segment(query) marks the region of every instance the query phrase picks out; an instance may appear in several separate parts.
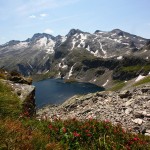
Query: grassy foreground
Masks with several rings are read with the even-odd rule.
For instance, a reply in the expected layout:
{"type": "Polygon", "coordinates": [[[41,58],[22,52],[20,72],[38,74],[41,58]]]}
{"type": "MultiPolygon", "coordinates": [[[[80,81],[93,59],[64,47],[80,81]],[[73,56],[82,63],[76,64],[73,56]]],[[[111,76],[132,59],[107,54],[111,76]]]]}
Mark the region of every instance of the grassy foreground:
{"type": "Polygon", "coordinates": [[[133,134],[129,131],[125,131],[119,124],[115,126],[111,124],[108,120],[104,121],[100,121],[92,119],[87,120],[83,121],[79,121],[76,119],[69,119],[64,121],[57,117],[54,121],[43,120],[39,121],[34,118],[30,118],[27,113],[21,114],[21,105],[16,95],[12,93],[10,88],[1,83],[0,84],[0,150],[60,150],[150,150],[150,137],[146,136],[133,134]]]}

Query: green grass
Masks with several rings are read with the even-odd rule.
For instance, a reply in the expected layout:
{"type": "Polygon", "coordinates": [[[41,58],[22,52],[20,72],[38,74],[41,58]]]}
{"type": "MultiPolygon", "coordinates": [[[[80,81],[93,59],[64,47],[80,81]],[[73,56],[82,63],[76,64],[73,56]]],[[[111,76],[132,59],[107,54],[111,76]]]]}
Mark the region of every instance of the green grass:
{"type": "Polygon", "coordinates": [[[32,76],[32,78],[34,82],[37,81],[44,80],[45,79],[52,78],[56,77],[56,76],[58,73],[58,71],[50,71],[44,74],[37,74],[32,76]]]}
{"type": "Polygon", "coordinates": [[[150,76],[146,77],[143,79],[139,81],[134,84],[133,85],[133,86],[137,86],[143,84],[149,83],[150,81],[150,76]]]}
{"type": "Polygon", "coordinates": [[[0,118],[3,118],[7,116],[12,116],[10,117],[18,116],[18,115],[21,111],[21,102],[17,96],[18,95],[16,95],[12,92],[11,88],[4,84],[0,81],[0,118]]]}
{"type": "Polygon", "coordinates": [[[142,70],[146,71],[150,71],[150,65],[146,65],[144,66],[136,65],[138,66],[133,66],[123,67],[122,66],[121,71],[130,72],[134,72],[137,71],[135,72],[142,70]]]}
{"type": "Polygon", "coordinates": [[[113,87],[108,90],[112,91],[117,91],[122,89],[126,84],[124,81],[117,81],[114,83],[116,83],[113,87]]]}

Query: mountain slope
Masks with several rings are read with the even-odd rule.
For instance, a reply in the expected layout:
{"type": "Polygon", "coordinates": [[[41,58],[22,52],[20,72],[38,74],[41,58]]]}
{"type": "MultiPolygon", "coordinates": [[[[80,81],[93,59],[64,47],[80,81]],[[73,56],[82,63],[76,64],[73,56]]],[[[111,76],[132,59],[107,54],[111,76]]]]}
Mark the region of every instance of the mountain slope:
{"type": "MultiPolygon", "coordinates": [[[[105,83],[113,79],[121,79],[122,73],[118,72],[122,67],[126,67],[126,65],[139,65],[148,64],[149,60],[148,40],[143,38],[123,31],[119,29],[115,29],[111,31],[107,32],[97,30],[93,34],[76,29],[72,29],[66,36],[59,35],[55,37],[51,35],[43,33],[38,33],[32,36],[34,37],[28,39],[24,41],[11,41],[5,44],[0,46],[0,67],[4,67],[5,69],[12,70],[16,69],[25,75],[45,74],[50,71],[56,72],[56,76],[62,76],[68,79],[72,78],[81,81],[91,82],[100,85],[105,85],[105,83]],[[140,57],[137,62],[134,58],[132,62],[132,57],[140,57]]],[[[126,76],[122,79],[129,79],[139,75],[134,73],[134,75],[128,77],[126,76]]]]}

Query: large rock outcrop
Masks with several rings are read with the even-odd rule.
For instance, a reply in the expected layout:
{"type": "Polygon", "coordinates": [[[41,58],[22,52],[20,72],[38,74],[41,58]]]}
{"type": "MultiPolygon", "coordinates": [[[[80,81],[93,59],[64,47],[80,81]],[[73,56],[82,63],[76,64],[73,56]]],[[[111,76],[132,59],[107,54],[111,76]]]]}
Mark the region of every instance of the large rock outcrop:
{"type": "Polygon", "coordinates": [[[1,75],[0,80],[2,82],[5,84],[7,84],[10,88],[11,86],[12,92],[13,92],[20,98],[22,107],[22,112],[28,114],[29,117],[30,115],[30,117],[35,115],[36,111],[35,104],[35,87],[33,85],[29,85],[33,82],[32,81],[30,78],[26,78],[22,76],[18,73],[16,72],[12,72],[10,73],[6,71],[1,69],[0,72],[1,75]]]}

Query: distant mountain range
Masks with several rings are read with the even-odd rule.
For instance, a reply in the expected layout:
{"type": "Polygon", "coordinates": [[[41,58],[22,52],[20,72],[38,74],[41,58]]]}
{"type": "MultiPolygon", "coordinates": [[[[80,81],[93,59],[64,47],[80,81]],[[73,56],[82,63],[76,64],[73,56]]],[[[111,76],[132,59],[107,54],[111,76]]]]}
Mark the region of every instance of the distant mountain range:
{"type": "Polygon", "coordinates": [[[150,59],[150,44],[149,40],[136,35],[131,34],[123,31],[119,29],[115,29],[109,32],[106,32],[98,30],[93,33],[84,32],[78,29],[71,29],[67,35],[63,36],[59,35],[55,37],[51,35],[44,33],[40,33],[34,34],[32,38],[28,38],[27,40],[23,41],[18,41],[12,40],[7,43],[0,46],[0,68],[4,67],[5,69],[12,70],[16,69],[25,75],[44,74],[48,73],[49,71],[54,72],[56,77],[61,75],[67,78],[73,77],[80,80],[81,79],[85,81],[95,80],[95,76],[103,75],[107,68],[108,72],[111,72],[111,66],[114,70],[118,66],[119,62],[124,60],[124,58],[128,58],[135,57],[141,59],[145,62],[148,62],[150,59]],[[86,73],[92,69],[90,68],[96,68],[98,75],[91,75],[91,77],[86,77],[86,73]],[[110,61],[110,65],[103,64],[110,61]],[[106,68],[104,72],[102,68],[106,68]],[[92,63],[93,60],[97,62],[92,63]]]}

